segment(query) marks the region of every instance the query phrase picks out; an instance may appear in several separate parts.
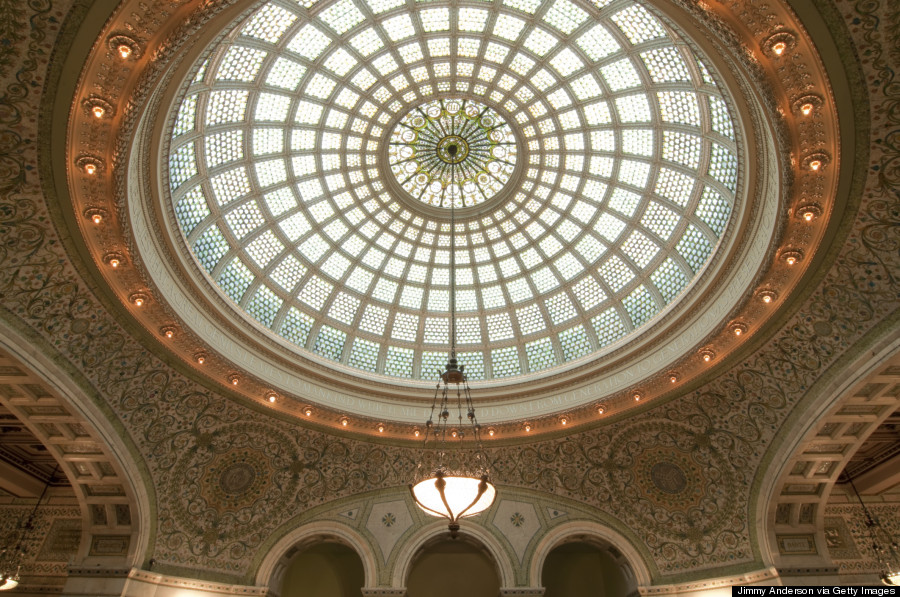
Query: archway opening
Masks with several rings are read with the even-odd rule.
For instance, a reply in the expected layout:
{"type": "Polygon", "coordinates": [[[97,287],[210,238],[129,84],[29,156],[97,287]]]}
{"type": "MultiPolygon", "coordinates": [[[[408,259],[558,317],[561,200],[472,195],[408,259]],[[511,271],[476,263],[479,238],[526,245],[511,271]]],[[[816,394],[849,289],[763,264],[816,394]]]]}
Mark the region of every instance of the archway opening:
{"type": "Polygon", "coordinates": [[[359,555],[351,548],[339,543],[327,542],[313,545],[305,549],[292,558],[284,573],[280,597],[359,597],[365,582],[364,567],[359,555]]]}
{"type": "Polygon", "coordinates": [[[553,549],[546,558],[542,572],[542,583],[545,588],[545,597],[625,597],[636,592],[636,588],[633,573],[619,551],[610,546],[603,546],[579,541],[561,545],[553,549]]]}
{"type": "Polygon", "coordinates": [[[500,580],[496,565],[492,558],[483,547],[475,542],[461,537],[455,540],[441,537],[425,545],[417,554],[412,564],[407,582],[407,597],[458,597],[462,595],[469,597],[495,597],[499,594],[500,580]]]}

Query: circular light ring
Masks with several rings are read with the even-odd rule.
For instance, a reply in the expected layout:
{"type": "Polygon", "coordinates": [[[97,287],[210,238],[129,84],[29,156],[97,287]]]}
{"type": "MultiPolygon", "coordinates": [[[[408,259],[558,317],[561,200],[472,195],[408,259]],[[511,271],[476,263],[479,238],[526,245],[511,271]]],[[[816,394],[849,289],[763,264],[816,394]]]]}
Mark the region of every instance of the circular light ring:
{"type": "Polygon", "coordinates": [[[520,175],[494,209],[457,222],[457,301],[461,358],[472,381],[528,375],[602,352],[651,321],[687,289],[710,258],[729,222],[737,186],[737,142],[729,110],[703,62],[646,10],[636,4],[590,19],[586,10],[568,36],[547,10],[534,25],[500,2],[465,7],[466,16],[482,11],[494,26],[454,32],[464,8],[442,8],[456,14],[434,31],[426,5],[410,14],[400,8],[381,13],[365,2],[338,1],[306,21],[292,4],[274,0],[245,21],[200,66],[171,117],[167,177],[174,218],[198,264],[250,320],[327,361],[396,378],[428,378],[446,360],[449,262],[448,219],[398,200],[389,190],[390,166],[379,156],[392,135],[391,123],[434,99],[484,97],[504,112],[521,136],[520,175]],[[331,18],[338,7],[357,15],[345,31],[331,18]],[[281,14],[266,34],[259,31],[261,15],[281,14]],[[519,32],[498,29],[500,23],[522,22],[519,32]]]}
{"type": "Polygon", "coordinates": [[[430,101],[409,111],[396,124],[390,138],[388,152],[391,171],[398,183],[413,199],[432,206],[462,208],[478,205],[492,198],[507,184],[515,169],[517,150],[515,137],[508,123],[495,110],[475,100],[448,98],[430,101]]]}

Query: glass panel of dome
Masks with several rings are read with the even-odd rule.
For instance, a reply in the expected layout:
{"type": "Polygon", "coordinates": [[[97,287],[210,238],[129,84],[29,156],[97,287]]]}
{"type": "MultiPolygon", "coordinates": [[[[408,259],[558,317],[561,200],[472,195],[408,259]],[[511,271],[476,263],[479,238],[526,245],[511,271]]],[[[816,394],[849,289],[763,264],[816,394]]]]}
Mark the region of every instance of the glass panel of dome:
{"type": "Polygon", "coordinates": [[[390,80],[390,84],[397,92],[401,91],[405,89],[409,86],[409,82],[407,78],[402,74],[400,74],[390,80]]]}
{"type": "Polygon", "coordinates": [[[588,18],[588,14],[583,10],[568,0],[556,0],[551,6],[544,16],[544,21],[548,23],[566,35],[570,34],[582,24],[588,18]]]}
{"type": "Polygon", "coordinates": [[[503,4],[521,11],[529,15],[533,15],[542,4],[542,0],[503,0],[503,4]]]}
{"type": "Polygon", "coordinates": [[[713,130],[732,140],[735,140],[734,129],[727,106],[722,98],[712,95],[704,95],[709,103],[710,114],[713,130]]]}
{"type": "Polygon", "coordinates": [[[513,337],[513,331],[508,312],[503,312],[485,316],[488,336],[491,342],[505,340],[509,339],[513,337]]]}
{"type": "Polygon", "coordinates": [[[375,286],[372,291],[372,296],[377,299],[387,303],[393,303],[398,288],[398,284],[394,281],[383,278],[379,278],[377,281],[375,286]]]}
{"type": "Polygon", "coordinates": [[[354,4],[351,0],[339,0],[318,14],[318,17],[334,30],[339,35],[345,33],[364,20],[364,16],[354,4]]]}
{"type": "Polygon", "coordinates": [[[488,82],[492,81],[496,75],[496,69],[486,66],[482,66],[479,70],[478,75],[478,79],[483,81],[488,82]]]}
{"type": "Polygon", "coordinates": [[[686,287],[688,280],[684,273],[674,260],[670,257],[655,271],[651,275],[651,280],[659,291],[665,301],[670,302],[686,287]]]}
{"type": "Polygon", "coordinates": [[[348,119],[348,115],[344,112],[334,109],[330,109],[325,120],[325,126],[329,128],[340,129],[344,128],[348,119]]]}
{"type": "Polygon", "coordinates": [[[281,152],[284,146],[284,128],[257,128],[253,130],[253,144],[252,151],[254,155],[259,156],[281,152]]]}
{"type": "Polygon", "coordinates": [[[198,172],[195,159],[194,146],[194,142],[189,142],[179,147],[169,155],[169,172],[170,180],[173,190],[179,187],[198,172]]]}
{"type": "Polygon", "coordinates": [[[242,297],[254,279],[252,272],[241,262],[239,258],[235,257],[232,261],[227,264],[220,275],[217,281],[220,288],[235,302],[239,302],[242,297]]]}
{"type": "Polygon", "coordinates": [[[592,351],[592,347],[586,331],[582,325],[560,332],[559,339],[565,361],[570,361],[587,355],[592,351]]]}
{"type": "Polygon", "coordinates": [[[623,305],[631,318],[634,327],[637,328],[651,319],[659,310],[649,291],[642,285],[637,288],[627,297],[623,301],[623,305]]]}
{"type": "Polygon", "coordinates": [[[413,350],[389,346],[387,352],[384,369],[384,373],[391,376],[405,378],[412,378],[413,358],[414,354],[413,350]]]}
{"type": "Polygon", "coordinates": [[[534,295],[526,278],[519,278],[518,279],[510,281],[505,284],[508,293],[512,302],[517,303],[531,299],[534,295]]]}
{"type": "Polygon", "coordinates": [[[611,344],[626,334],[627,330],[625,325],[614,308],[610,308],[600,314],[591,320],[593,326],[597,335],[599,346],[602,347],[611,344]]]}
{"type": "Polygon", "coordinates": [[[613,191],[609,200],[609,207],[623,215],[630,218],[634,213],[641,200],[641,196],[635,193],[617,187],[613,191]]]}
{"type": "Polygon", "coordinates": [[[400,41],[414,35],[415,31],[411,18],[408,14],[402,14],[386,19],[381,23],[385,32],[392,41],[400,41]]]}
{"type": "Polygon", "coordinates": [[[687,229],[679,242],[676,246],[676,250],[683,256],[695,273],[698,272],[709,256],[712,250],[712,246],[710,242],[702,232],[697,227],[692,224],[687,229]]]}
{"type": "Polygon", "coordinates": [[[577,316],[577,312],[568,295],[564,292],[560,292],[546,300],[545,304],[550,315],[553,325],[558,325],[567,321],[577,316]]]}
{"type": "Polygon", "coordinates": [[[420,378],[431,378],[440,375],[445,369],[448,358],[448,353],[440,351],[426,351],[422,353],[422,358],[420,366],[420,378]]]}
{"type": "Polygon", "coordinates": [[[398,50],[402,60],[407,64],[409,64],[423,60],[424,58],[421,45],[417,42],[413,42],[400,47],[398,50]]]}
{"type": "Polygon", "coordinates": [[[566,252],[554,261],[554,266],[563,278],[567,281],[572,279],[583,271],[583,266],[572,253],[566,252]]]}
{"type": "Polygon", "coordinates": [[[405,4],[405,0],[366,0],[371,10],[376,14],[388,11],[394,8],[405,4]]]}
{"type": "Polygon", "coordinates": [[[351,274],[346,281],[347,286],[356,291],[362,294],[367,294],[370,285],[374,277],[374,275],[362,266],[356,266],[351,274]]]}
{"type": "Polygon", "coordinates": [[[265,268],[272,259],[284,250],[284,246],[269,229],[262,234],[255,238],[252,242],[247,245],[245,249],[247,253],[259,267],[265,268]]]}
{"type": "Polygon", "coordinates": [[[323,239],[318,234],[314,233],[298,247],[304,258],[313,263],[319,260],[319,258],[327,252],[329,247],[323,239]]]}
{"type": "Polygon", "coordinates": [[[192,247],[194,253],[206,271],[211,273],[219,261],[229,251],[229,244],[216,226],[211,226],[202,233],[197,239],[192,247]]]}
{"type": "Polygon", "coordinates": [[[353,36],[349,41],[350,45],[358,52],[365,57],[367,57],[381,49],[384,45],[382,39],[374,28],[368,28],[353,36]]]}
{"type": "Polygon", "coordinates": [[[433,288],[428,292],[427,307],[429,311],[440,312],[449,311],[449,292],[445,290],[441,290],[433,288]]]}
{"type": "Polygon", "coordinates": [[[320,73],[315,73],[305,87],[305,92],[310,95],[327,100],[336,85],[336,81],[320,73]]]}
{"type": "Polygon", "coordinates": [[[611,20],[616,23],[623,32],[628,37],[632,44],[638,44],[653,39],[665,36],[665,31],[659,21],[640,5],[635,4],[611,16],[611,20]]]}
{"type": "Polygon", "coordinates": [[[697,136],[675,131],[663,130],[663,140],[662,157],[667,160],[684,165],[690,168],[697,169],[699,165],[702,143],[701,138],[697,136]]]}
{"type": "Polygon", "coordinates": [[[330,277],[335,280],[341,280],[346,272],[348,272],[351,264],[349,260],[339,253],[333,251],[321,265],[321,270],[330,277]]]}
{"type": "Polygon", "coordinates": [[[283,182],[287,180],[287,170],[283,159],[276,159],[256,164],[255,169],[256,178],[260,187],[265,188],[283,182]]]}
{"type": "Polygon", "coordinates": [[[388,310],[376,305],[368,305],[365,309],[359,325],[362,330],[379,336],[384,334],[385,326],[389,314],[388,310]]]}
{"type": "Polygon", "coordinates": [[[478,351],[474,352],[466,352],[458,353],[459,364],[464,366],[464,370],[468,380],[473,381],[484,379],[485,375],[484,357],[482,352],[478,351]]]}
{"type": "Polygon", "coordinates": [[[367,371],[374,372],[377,370],[377,362],[380,346],[378,343],[356,337],[353,343],[348,361],[348,365],[367,371]]]}
{"type": "Polygon", "coordinates": [[[516,347],[507,347],[509,348],[496,349],[491,351],[492,372],[494,378],[499,378],[517,375],[521,373],[521,369],[518,352],[516,347]]]}
{"type": "Polygon", "coordinates": [[[449,342],[449,319],[442,317],[425,317],[424,342],[436,344],[445,344],[449,342]]]}
{"type": "Polygon", "coordinates": [[[488,10],[465,7],[459,8],[458,19],[458,28],[460,31],[473,32],[480,32],[484,30],[488,15],[488,10]]]}
{"type": "Polygon", "coordinates": [[[612,290],[617,292],[621,290],[635,277],[635,273],[616,255],[611,255],[600,267],[598,271],[605,282],[612,290]]]}
{"type": "Polygon", "coordinates": [[[241,30],[242,35],[263,40],[274,44],[278,42],[287,29],[296,21],[297,15],[280,6],[272,4],[266,4],[253,16],[241,30]]]}
{"type": "Polygon", "coordinates": [[[372,64],[379,73],[383,75],[387,75],[394,72],[399,68],[398,65],[390,53],[386,53],[373,60],[372,64]]]}
{"type": "Polygon", "coordinates": [[[207,158],[207,168],[213,168],[222,164],[238,160],[243,157],[243,130],[229,130],[227,131],[206,137],[204,141],[205,151],[207,158]]]}
{"type": "MultiPolygon", "coordinates": [[[[580,255],[584,258],[587,263],[595,263],[606,251],[606,247],[597,239],[589,235],[585,235],[580,242],[576,245],[576,249],[580,255]]],[[[610,221],[620,222],[609,215],[610,221]]],[[[607,222],[603,224],[609,225],[607,222]]],[[[611,230],[609,233],[612,234],[611,230]]]]}
{"type": "Polygon", "coordinates": [[[536,371],[541,370],[556,364],[556,359],[550,338],[544,338],[527,343],[525,347],[528,360],[528,366],[530,371],[536,371]]]}
{"type": "Polygon", "coordinates": [[[459,290],[457,293],[457,309],[462,312],[469,311],[476,311],[478,308],[477,294],[475,290],[459,290]]]}
{"type": "Polygon", "coordinates": [[[395,340],[410,341],[416,340],[419,317],[415,315],[401,312],[396,314],[394,319],[394,323],[391,335],[395,340]]]}
{"type": "Polygon", "coordinates": [[[709,187],[705,187],[699,202],[695,213],[699,217],[719,236],[723,233],[729,217],[731,209],[730,204],[716,191],[709,187]]]}
{"type": "Polygon", "coordinates": [[[216,80],[232,80],[250,82],[254,80],[267,54],[267,52],[261,50],[239,46],[234,46],[228,52],[219,66],[216,76],[216,80]]]}
{"type": "Polygon", "coordinates": [[[350,53],[340,46],[328,56],[324,63],[324,66],[338,76],[342,77],[355,67],[357,63],[356,59],[352,57],[350,53]]]}
{"type": "Polygon", "coordinates": [[[556,79],[550,72],[545,69],[541,69],[530,77],[530,82],[533,86],[542,91],[552,86],[556,83],[556,79]]]}
{"type": "Polygon", "coordinates": [[[279,263],[273,270],[270,277],[277,284],[286,291],[291,292],[304,276],[308,270],[293,255],[289,255],[279,263]]]}
{"type": "Polygon", "coordinates": [[[303,287],[297,297],[301,301],[316,311],[321,310],[333,289],[333,285],[323,280],[314,274],[303,287]]]}
{"type": "Polygon", "coordinates": [[[641,58],[649,73],[652,81],[656,83],[690,81],[690,74],[683,58],[676,47],[663,47],[640,53],[641,58]]]}
{"type": "Polygon", "coordinates": [[[313,348],[314,352],[326,358],[337,361],[341,360],[343,349],[346,339],[346,333],[326,325],[323,325],[320,329],[313,348]]]}
{"type": "Polygon", "coordinates": [[[589,58],[594,61],[598,61],[621,50],[619,44],[610,32],[603,25],[598,23],[578,38],[576,42],[589,58]]]}
{"type": "Polygon", "coordinates": [[[562,48],[554,57],[550,59],[550,64],[562,76],[567,77],[573,73],[584,68],[584,64],[575,52],[567,48],[562,48]]]}
{"type": "Polygon", "coordinates": [[[328,312],[328,316],[337,321],[347,325],[351,325],[360,306],[360,300],[343,292],[338,292],[328,312]]]}
{"type": "Polygon", "coordinates": [[[572,288],[583,310],[587,311],[591,310],[600,304],[607,298],[607,294],[593,276],[587,275],[572,288]]]}
{"type": "MultiPolygon", "coordinates": [[[[561,87],[547,96],[548,101],[553,108],[557,110],[564,108],[572,104],[571,98],[564,88],[561,87]]],[[[576,122],[578,122],[578,116],[574,116],[576,122]]],[[[562,122],[564,119],[562,115],[559,117],[562,122]]],[[[563,128],[567,128],[564,124],[563,128]]]]}
{"type": "Polygon", "coordinates": [[[294,243],[301,237],[311,230],[311,226],[306,218],[302,213],[298,212],[279,223],[279,226],[286,236],[294,243]]]}
{"type": "Polygon", "coordinates": [[[710,161],[708,174],[726,186],[730,191],[734,192],[736,187],[737,173],[737,160],[730,150],[716,143],[712,143],[710,161]]]}
{"type": "Polygon", "coordinates": [[[421,307],[424,294],[424,289],[418,286],[404,285],[402,289],[398,303],[400,306],[412,309],[420,309],[421,307]]]}
{"type": "MultiPolygon", "coordinates": [[[[318,125],[324,109],[322,105],[303,100],[296,103],[298,104],[294,121],[297,124],[318,125]]],[[[305,143],[301,146],[296,149],[313,149],[315,137],[311,134],[306,134],[309,140],[308,144],[305,143]]]]}
{"type": "Polygon", "coordinates": [[[651,111],[649,102],[647,96],[643,93],[620,97],[615,98],[617,112],[620,120],[625,123],[644,122],[649,122],[651,119],[651,111]]]}
{"type": "Polygon", "coordinates": [[[552,235],[547,235],[544,239],[540,241],[539,246],[546,257],[550,258],[556,255],[562,248],[562,244],[552,235]]]}
{"type": "Polygon", "coordinates": [[[623,160],[620,165],[618,176],[618,181],[638,188],[645,188],[650,172],[650,164],[645,162],[641,162],[630,160],[623,160]]]}
{"type": "Polygon", "coordinates": [[[300,56],[309,60],[314,60],[331,44],[331,40],[327,35],[311,24],[306,24],[296,33],[287,46],[288,50],[300,56]]]}
{"type": "Polygon", "coordinates": [[[559,282],[556,276],[549,267],[544,267],[530,274],[531,279],[539,293],[545,293],[559,287],[559,282]]]}
{"type": "Polygon", "coordinates": [[[234,235],[239,239],[244,237],[265,223],[265,219],[256,202],[252,200],[240,205],[234,209],[225,214],[225,219],[234,235]]]}
{"type": "Polygon", "coordinates": [[[172,133],[172,138],[194,130],[195,126],[197,101],[198,96],[195,94],[185,98],[180,106],[178,110],[178,115],[172,133]]]}
{"type": "Polygon", "coordinates": [[[489,42],[485,52],[485,59],[495,63],[502,64],[506,59],[510,51],[510,47],[494,42],[489,42]]]}
{"type": "Polygon", "coordinates": [[[305,346],[314,321],[311,317],[292,307],[287,313],[279,331],[280,335],[299,346],[305,346]]]}
{"type": "Polygon", "coordinates": [[[265,286],[260,286],[253,295],[247,304],[246,309],[256,320],[266,327],[270,327],[282,305],[283,301],[265,286]]]}
{"type": "Polygon", "coordinates": [[[200,222],[210,214],[203,188],[199,185],[194,187],[184,194],[175,207],[175,214],[182,231],[188,236],[200,222]]]}
{"type": "Polygon", "coordinates": [[[217,90],[210,93],[206,110],[206,115],[205,124],[209,126],[219,124],[238,122],[243,121],[249,95],[249,90],[233,89],[226,89],[224,90],[217,90]]]}
{"type": "Polygon", "coordinates": [[[699,105],[696,94],[692,92],[674,91],[661,91],[657,93],[659,104],[660,115],[663,122],[669,122],[680,123],[700,127],[700,114],[699,105]]]}
{"type": "Polygon", "coordinates": [[[641,225],[647,228],[665,243],[669,238],[675,229],[680,219],[679,215],[662,205],[654,201],[650,201],[641,220],[641,225]]]}
{"type": "MultiPolygon", "coordinates": [[[[591,143],[592,147],[595,151],[606,152],[612,152],[616,150],[615,133],[611,130],[593,130],[591,133],[591,143]]],[[[591,173],[596,175],[609,176],[612,169],[598,164],[608,163],[608,158],[591,157],[591,173]]]]}
{"type": "Polygon", "coordinates": [[[685,208],[694,190],[695,179],[683,173],[666,168],[661,168],[657,176],[657,183],[654,191],[658,196],[663,197],[685,208]]]}
{"type": "Polygon", "coordinates": [[[306,67],[299,63],[288,58],[283,57],[279,57],[268,71],[265,81],[267,85],[275,86],[293,91],[297,88],[306,71],[306,67]]]}
{"type": "Polygon", "coordinates": [[[420,21],[425,32],[448,31],[450,27],[449,16],[449,9],[445,8],[434,8],[432,9],[423,9],[419,14],[420,21]]]}
{"type": "MultiPolygon", "coordinates": [[[[426,41],[428,47],[429,53],[432,57],[440,57],[449,56],[450,52],[450,42],[449,38],[431,38],[426,41]]],[[[447,74],[449,74],[449,64],[447,64],[447,74]]],[[[435,76],[441,76],[440,74],[435,76]]]]}
{"type": "MultiPolygon", "coordinates": [[[[622,152],[630,154],[644,156],[653,156],[654,152],[654,131],[650,129],[626,129],[621,132],[622,140],[622,152]]],[[[664,134],[670,131],[663,131],[664,134]]]]}
{"type": "Polygon", "coordinates": [[[510,41],[516,41],[525,25],[525,21],[511,15],[504,13],[497,14],[497,16],[493,30],[493,34],[510,41]]]}
{"type": "Polygon", "coordinates": [[[600,70],[605,81],[612,91],[619,91],[639,86],[641,82],[638,74],[631,62],[627,57],[612,63],[602,66],[600,70]]]}
{"type": "Polygon", "coordinates": [[[635,230],[631,234],[622,245],[622,251],[637,265],[642,268],[647,266],[659,252],[660,247],[639,231],[635,230]]]}

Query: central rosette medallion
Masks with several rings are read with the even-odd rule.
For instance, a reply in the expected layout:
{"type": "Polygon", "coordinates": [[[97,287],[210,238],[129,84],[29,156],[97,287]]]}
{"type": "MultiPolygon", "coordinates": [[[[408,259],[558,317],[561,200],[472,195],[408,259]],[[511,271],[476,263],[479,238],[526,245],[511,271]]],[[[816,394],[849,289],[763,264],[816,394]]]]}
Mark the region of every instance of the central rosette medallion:
{"type": "Polygon", "coordinates": [[[477,101],[466,99],[435,100],[415,108],[402,117],[395,127],[390,138],[389,155],[390,168],[399,185],[416,200],[437,207],[469,207],[483,203],[501,191],[510,179],[515,169],[517,150],[515,137],[509,125],[495,110],[477,101]]]}

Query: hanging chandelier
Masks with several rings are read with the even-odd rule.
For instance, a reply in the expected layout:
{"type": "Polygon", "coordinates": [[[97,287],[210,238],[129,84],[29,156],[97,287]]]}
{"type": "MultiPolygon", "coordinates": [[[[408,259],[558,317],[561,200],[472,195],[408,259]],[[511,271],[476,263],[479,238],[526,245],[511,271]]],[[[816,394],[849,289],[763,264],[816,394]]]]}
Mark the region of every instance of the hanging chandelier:
{"type": "Polygon", "coordinates": [[[890,535],[871,514],[862,499],[851,477],[846,470],[843,472],[863,510],[865,518],[865,524],[871,541],[873,550],[880,566],[880,579],[886,586],[900,586],[900,549],[896,540],[892,539],[890,535]]]}
{"type": "Polygon", "coordinates": [[[449,184],[443,186],[441,203],[450,205],[450,324],[449,328],[450,346],[448,361],[443,372],[439,371],[439,378],[436,386],[429,417],[425,424],[423,447],[410,490],[416,503],[426,514],[447,519],[451,536],[455,538],[460,528],[459,520],[464,517],[474,516],[490,507],[496,496],[496,487],[491,483],[489,462],[481,441],[481,428],[478,423],[464,367],[458,363],[456,351],[455,250],[455,207],[460,192],[456,179],[461,153],[467,150],[460,141],[460,135],[451,122],[448,130],[444,131],[445,137],[436,144],[435,155],[451,173],[449,184]],[[463,444],[467,436],[471,436],[471,443],[463,444]]]}
{"type": "Polygon", "coordinates": [[[54,479],[59,469],[58,464],[45,483],[43,490],[25,522],[18,527],[8,538],[8,543],[0,549],[0,591],[12,590],[18,586],[20,581],[20,574],[29,532],[33,530],[36,513],[51,483],[54,479]]]}

